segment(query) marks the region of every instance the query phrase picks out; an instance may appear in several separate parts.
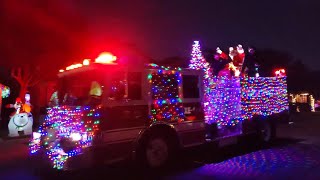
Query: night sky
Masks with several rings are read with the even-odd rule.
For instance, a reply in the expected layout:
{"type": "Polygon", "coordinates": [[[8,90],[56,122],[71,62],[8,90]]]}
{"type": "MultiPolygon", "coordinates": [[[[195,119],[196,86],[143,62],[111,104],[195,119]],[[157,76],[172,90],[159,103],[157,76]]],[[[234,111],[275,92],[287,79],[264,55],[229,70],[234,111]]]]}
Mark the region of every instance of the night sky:
{"type": "MultiPolygon", "coordinates": [[[[318,57],[318,43],[320,39],[320,2],[316,0],[284,0],[278,1],[246,0],[240,1],[222,0],[218,1],[212,0],[139,0],[74,0],[70,1],[56,0],[37,6],[37,1],[19,8],[30,8],[32,12],[36,9],[45,13],[54,7],[64,12],[64,16],[74,17],[86,26],[85,30],[86,34],[85,48],[88,52],[92,51],[105,50],[106,44],[111,45],[115,42],[133,44],[147,55],[155,59],[160,59],[172,56],[189,56],[193,40],[200,40],[203,47],[212,48],[219,46],[225,48],[232,45],[242,44],[246,46],[253,45],[259,48],[271,48],[282,51],[287,51],[296,58],[301,60],[313,69],[320,70],[320,61],[318,57]]],[[[20,21],[23,15],[18,11],[11,12],[10,8],[17,6],[8,0],[5,7],[8,12],[16,15],[20,13],[20,21]]],[[[69,30],[69,34],[74,34],[76,30],[69,30]]],[[[27,2],[22,0],[20,2],[27,2]]]]}

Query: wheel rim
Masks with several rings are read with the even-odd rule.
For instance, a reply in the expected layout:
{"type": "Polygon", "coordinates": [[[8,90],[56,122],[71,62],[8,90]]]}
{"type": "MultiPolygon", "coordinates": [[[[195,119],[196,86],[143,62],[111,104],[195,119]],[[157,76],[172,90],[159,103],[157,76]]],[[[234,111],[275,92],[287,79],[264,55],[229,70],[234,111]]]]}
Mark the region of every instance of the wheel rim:
{"type": "Polygon", "coordinates": [[[271,137],[271,128],[269,124],[267,123],[263,123],[263,127],[261,129],[261,133],[263,141],[267,142],[270,141],[271,137]]]}
{"type": "Polygon", "coordinates": [[[148,163],[151,167],[159,167],[165,163],[167,161],[168,157],[168,146],[164,139],[158,138],[157,138],[155,139],[150,140],[146,150],[146,155],[148,163]]]}

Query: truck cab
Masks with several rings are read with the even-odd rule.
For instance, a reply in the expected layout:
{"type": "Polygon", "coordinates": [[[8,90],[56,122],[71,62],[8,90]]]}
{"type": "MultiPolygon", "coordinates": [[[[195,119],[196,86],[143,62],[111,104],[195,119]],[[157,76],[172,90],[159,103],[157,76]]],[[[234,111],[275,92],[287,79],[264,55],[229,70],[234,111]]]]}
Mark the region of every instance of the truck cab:
{"type": "Polygon", "coordinates": [[[36,154],[44,152],[54,168],[61,169],[74,169],[81,165],[109,163],[127,158],[133,158],[150,167],[160,167],[168,163],[178,149],[198,145],[204,143],[206,132],[203,107],[203,97],[202,71],[197,70],[165,67],[154,64],[133,68],[125,64],[96,62],[92,63],[85,61],[81,64],[70,66],[58,74],[57,92],[53,98],[55,103],[49,109],[44,123],[40,127],[38,132],[34,132],[31,144],[31,153],[36,154]]]}

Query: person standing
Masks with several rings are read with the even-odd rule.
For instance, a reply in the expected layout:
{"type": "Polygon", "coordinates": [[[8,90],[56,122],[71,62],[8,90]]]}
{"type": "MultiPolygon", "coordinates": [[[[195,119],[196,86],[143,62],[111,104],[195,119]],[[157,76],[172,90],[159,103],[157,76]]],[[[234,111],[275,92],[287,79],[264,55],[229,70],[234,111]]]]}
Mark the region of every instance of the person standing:
{"type": "Polygon", "coordinates": [[[255,77],[258,72],[257,73],[258,69],[257,70],[258,65],[257,58],[255,53],[255,49],[253,47],[249,47],[248,49],[248,53],[245,56],[245,57],[243,65],[241,72],[242,75],[248,75],[250,77],[255,77]]]}

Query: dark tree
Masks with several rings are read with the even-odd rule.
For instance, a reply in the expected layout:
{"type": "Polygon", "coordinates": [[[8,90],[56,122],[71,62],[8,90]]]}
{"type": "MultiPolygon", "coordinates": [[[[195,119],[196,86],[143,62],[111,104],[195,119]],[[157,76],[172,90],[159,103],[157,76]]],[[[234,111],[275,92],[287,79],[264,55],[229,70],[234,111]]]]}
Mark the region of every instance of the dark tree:
{"type": "Polygon", "coordinates": [[[0,23],[1,27],[5,27],[0,29],[0,36],[1,40],[0,45],[0,52],[3,60],[0,63],[0,65],[8,67],[15,67],[26,64],[36,67],[43,72],[42,77],[50,77],[54,76],[61,66],[67,63],[71,63],[82,56],[86,48],[86,37],[87,25],[85,20],[76,9],[67,2],[59,0],[55,1],[45,1],[37,0],[33,1],[13,0],[0,1],[1,20],[0,23]]]}
{"type": "Polygon", "coordinates": [[[156,64],[166,66],[178,67],[187,68],[189,64],[189,59],[187,58],[176,56],[172,56],[174,57],[169,57],[161,60],[155,61],[156,64]]]}
{"type": "Polygon", "coordinates": [[[315,92],[317,88],[315,87],[316,85],[315,73],[314,73],[304,64],[302,60],[297,60],[291,55],[289,53],[272,49],[265,49],[257,51],[257,57],[259,58],[260,66],[260,72],[262,76],[274,76],[274,70],[278,68],[282,68],[286,69],[287,78],[288,82],[288,89],[291,93],[304,91],[311,92],[315,92]]]}
{"type": "Polygon", "coordinates": [[[26,65],[22,67],[16,67],[12,69],[11,70],[11,77],[13,77],[18,83],[20,87],[19,96],[20,98],[24,98],[24,96],[29,89],[33,87],[39,83],[41,79],[37,71],[31,68],[33,67],[26,65]]]}
{"type": "Polygon", "coordinates": [[[259,64],[259,71],[262,76],[274,76],[274,74],[273,74],[275,69],[280,68],[288,69],[291,62],[292,63],[294,61],[294,57],[289,54],[289,53],[272,49],[263,49],[259,50],[259,48],[256,52],[257,57],[258,59],[257,60],[259,64]]]}
{"type": "Polygon", "coordinates": [[[203,48],[202,53],[207,62],[209,62],[211,65],[214,61],[214,55],[216,52],[216,50],[211,48],[203,48]]]}
{"type": "Polygon", "coordinates": [[[80,61],[88,54],[88,35],[86,19],[81,16],[81,12],[73,6],[74,1],[69,1],[59,0],[51,1],[33,0],[29,1],[25,0],[5,0],[0,2],[0,53],[1,55],[0,66],[13,70],[9,79],[14,82],[11,87],[10,103],[14,102],[14,98],[23,94],[28,88],[32,96],[31,100],[33,105],[33,114],[35,117],[41,103],[43,104],[44,94],[39,95],[46,87],[44,81],[55,79],[57,73],[60,68],[72,63],[80,61]],[[37,84],[39,85],[32,88],[30,88],[37,84]]]}

